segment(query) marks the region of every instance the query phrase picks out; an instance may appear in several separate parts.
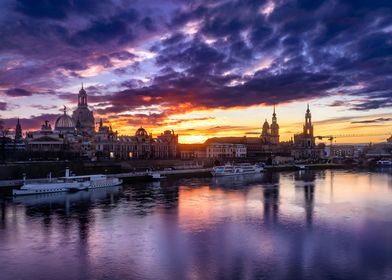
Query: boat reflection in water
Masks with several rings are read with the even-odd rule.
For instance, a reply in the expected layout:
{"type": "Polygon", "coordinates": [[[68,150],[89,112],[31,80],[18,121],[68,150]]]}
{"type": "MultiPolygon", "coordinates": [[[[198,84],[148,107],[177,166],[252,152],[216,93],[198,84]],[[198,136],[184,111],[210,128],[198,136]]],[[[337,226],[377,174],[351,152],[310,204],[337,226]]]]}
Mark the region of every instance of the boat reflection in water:
{"type": "Polygon", "coordinates": [[[17,196],[12,198],[13,202],[19,205],[27,206],[50,205],[65,206],[63,207],[68,208],[74,203],[90,203],[94,202],[99,201],[108,197],[113,199],[113,195],[118,195],[122,188],[121,186],[113,186],[111,187],[104,187],[82,191],[70,193],[59,192],[55,193],[37,194],[26,196],[17,196]]]}
{"type": "Polygon", "coordinates": [[[266,173],[250,174],[244,174],[232,176],[227,176],[215,177],[211,178],[212,186],[216,187],[231,188],[245,188],[249,186],[259,185],[266,187],[279,187],[279,177],[277,173],[267,172],[266,173]]]}
{"type": "Polygon", "coordinates": [[[388,173],[345,171],[304,171],[271,173],[214,178],[167,179],[158,183],[134,183],[117,188],[98,189],[86,192],[19,197],[1,202],[0,238],[1,280],[23,279],[249,279],[392,279],[392,244],[392,175],[388,173]]]}

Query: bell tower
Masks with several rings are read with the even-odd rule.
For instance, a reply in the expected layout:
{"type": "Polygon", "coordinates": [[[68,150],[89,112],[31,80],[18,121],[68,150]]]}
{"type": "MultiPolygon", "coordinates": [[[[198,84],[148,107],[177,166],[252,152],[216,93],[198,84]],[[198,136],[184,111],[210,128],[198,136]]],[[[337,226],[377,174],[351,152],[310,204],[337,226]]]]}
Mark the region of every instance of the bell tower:
{"type": "Polygon", "coordinates": [[[83,87],[83,83],[82,82],[82,86],[79,92],[78,97],[78,107],[86,107],[88,106],[87,99],[87,94],[83,87]]]}
{"type": "Polygon", "coordinates": [[[22,132],[22,130],[19,118],[18,117],[16,126],[15,131],[15,142],[19,142],[21,141],[23,137],[22,132]]]}
{"type": "Polygon", "coordinates": [[[95,131],[95,122],[94,118],[93,113],[88,107],[88,98],[87,93],[83,86],[83,82],[78,94],[78,104],[77,109],[73,112],[72,117],[73,123],[76,124],[76,128],[78,133],[85,136],[93,136],[93,135],[95,131]]]}
{"type": "Polygon", "coordinates": [[[305,123],[303,129],[304,134],[307,135],[314,137],[313,136],[313,127],[311,119],[311,115],[309,107],[309,104],[307,104],[307,108],[305,116],[305,123]]]}
{"type": "Polygon", "coordinates": [[[271,134],[270,138],[271,144],[279,144],[279,126],[277,122],[277,119],[275,110],[275,106],[273,107],[272,122],[270,127],[271,131],[271,134]]]}

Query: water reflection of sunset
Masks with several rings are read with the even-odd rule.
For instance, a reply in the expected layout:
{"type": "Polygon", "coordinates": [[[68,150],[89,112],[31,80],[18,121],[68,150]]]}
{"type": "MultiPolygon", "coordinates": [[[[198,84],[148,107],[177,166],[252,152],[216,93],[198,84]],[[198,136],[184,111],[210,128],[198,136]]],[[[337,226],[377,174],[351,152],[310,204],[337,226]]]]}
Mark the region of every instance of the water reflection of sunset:
{"type": "Polygon", "coordinates": [[[327,274],[342,279],[344,275],[360,275],[368,273],[381,279],[385,279],[385,269],[390,266],[391,206],[392,180],[390,174],[346,171],[307,171],[266,174],[252,177],[236,177],[216,180],[209,178],[200,178],[162,181],[159,185],[139,183],[124,186],[121,192],[96,193],[84,192],[73,194],[19,198],[2,205],[0,209],[3,218],[0,223],[0,256],[2,260],[2,272],[10,277],[4,279],[25,279],[24,274],[39,279],[43,271],[54,278],[69,279],[81,274],[90,279],[110,277],[114,279],[133,278],[198,279],[236,277],[254,279],[263,274],[267,278],[286,279],[294,275],[300,278],[307,273],[317,280],[326,274],[324,267],[333,267],[327,274]],[[376,263],[367,256],[376,252],[379,256],[376,263]]]}

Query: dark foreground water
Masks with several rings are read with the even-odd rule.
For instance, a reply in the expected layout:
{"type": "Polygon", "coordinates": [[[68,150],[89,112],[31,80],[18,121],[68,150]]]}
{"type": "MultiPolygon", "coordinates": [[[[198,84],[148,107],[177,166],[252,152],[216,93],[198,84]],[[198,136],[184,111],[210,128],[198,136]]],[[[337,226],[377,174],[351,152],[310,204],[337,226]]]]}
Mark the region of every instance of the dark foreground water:
{"type": "Polygon", "coordinates": [[[119,188],[111,188],[71,194],[58,194],[22,197],[1,202],[0,239],[0,279],[243,279],[392,279],[392,175],[387,173],[360,173],[345,171],[326,171],[316,172],[306,171],[223,178],[185,179],[152,183],[127,184],[119,188]]]}

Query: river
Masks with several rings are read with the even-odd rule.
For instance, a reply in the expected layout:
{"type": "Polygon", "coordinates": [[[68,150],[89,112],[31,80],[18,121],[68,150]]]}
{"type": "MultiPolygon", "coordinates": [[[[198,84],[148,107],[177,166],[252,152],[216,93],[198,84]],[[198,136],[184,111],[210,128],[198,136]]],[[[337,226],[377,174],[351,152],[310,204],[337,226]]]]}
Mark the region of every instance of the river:
{"type": "Polygon", "coordinates": [[[62,193],[11,198],[0,201],[0,279],[224,279],[392,279],[392,171],[364,172],[336,170],[271,173],[233,177],[180,179],[148,183],[132,183],[117,187],[67,194],[62,193]]]}

